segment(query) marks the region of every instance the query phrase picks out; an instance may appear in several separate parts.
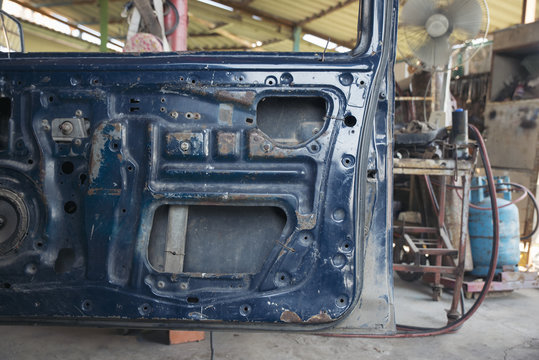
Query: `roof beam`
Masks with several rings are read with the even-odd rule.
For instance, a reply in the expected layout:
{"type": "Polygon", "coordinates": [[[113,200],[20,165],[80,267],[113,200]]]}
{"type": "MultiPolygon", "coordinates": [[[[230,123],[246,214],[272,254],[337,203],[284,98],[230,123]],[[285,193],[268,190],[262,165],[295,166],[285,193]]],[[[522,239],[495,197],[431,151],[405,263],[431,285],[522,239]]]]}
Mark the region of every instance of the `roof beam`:
{"type": "Polygon", "coordinates": [[[300,21],[297,25],[302,26],[308,23],[319,19],[334,12],[354,3],[355,3],[359,0],[348,0],[340,2],[339,3],[335,5],[321,11],[316,14],[315,14],[300,21]]]}
{"type": "MultiPolygon", "coordinates": [[[[293,32],[293,29],[296,24],[292,21],[275,16],[271,14],[237,2],[226,0],[219,0],[215,1],[224,5],[232,7],[236,11],[242,12],[247,14],[250,16],[254,15],[259,17],[266,21],[275,23],[284,27],[287,27],[288,31],[293,32]]],[[[356,42],[344,41],[336,39],[332,39],[332,43],[333,42],[340,46],[346,46],[344,47],[355,48],[356,42]]],[[[304,33],[308,33],[313,35],[324,39],[328,38],[328,34],[324,34],[317,31],[313,29],[304,28],[304,33]]]]}
{"type": "Polygon", "coordinates": [[[207,28],[211,31],[236,42],[248,48],[252,48],[252,42],[242,38],[232,33],[225,29],[226,25],[222,26],[203,19],[197,17],[190,12],[189,13],[189,19],[207,28]]]}
{"type": "MultiPolygon", "coordinates": [[[[98,0],[75,0],[67,1],[63,0],[65,1],[61,1],[50,3],[45,3],[35,4],[36,9],[37,8],[43,8],[58,7],[67,6],[78,5],[97,4],[98,0]]],[[[122,1],[124,0],[109,0],[109,2],[117,2],[122,1]]]]}

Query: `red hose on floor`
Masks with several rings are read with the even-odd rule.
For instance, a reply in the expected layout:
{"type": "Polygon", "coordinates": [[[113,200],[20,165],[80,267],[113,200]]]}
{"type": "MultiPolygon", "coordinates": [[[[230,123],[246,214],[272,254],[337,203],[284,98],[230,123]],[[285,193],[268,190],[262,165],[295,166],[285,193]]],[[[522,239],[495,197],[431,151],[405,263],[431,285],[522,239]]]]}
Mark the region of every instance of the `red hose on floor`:
{"type": "Polygon", "coordinates": [[[349,334],[317,334],[322,336],[348,338],[400,338],[423,337],[439,335],[450,333],[455,331],[475,313],[485,299],[494,277],[497,263],[499,240],[499,218],[496,194],[496,186],[486,148],[484,141],[478,129],[474,125],[469,125],[471,132],[478,143],[480,152],[485,169],[491,203],[491,207],[493,222],[493,245],[489,271],[482,290],[479,296],[470,309],[459,319],[441,328],[427,328],[402,325],[397,324],[398,333],[390,335],[381,335],[373,334],[369,335],[349,334]]]}

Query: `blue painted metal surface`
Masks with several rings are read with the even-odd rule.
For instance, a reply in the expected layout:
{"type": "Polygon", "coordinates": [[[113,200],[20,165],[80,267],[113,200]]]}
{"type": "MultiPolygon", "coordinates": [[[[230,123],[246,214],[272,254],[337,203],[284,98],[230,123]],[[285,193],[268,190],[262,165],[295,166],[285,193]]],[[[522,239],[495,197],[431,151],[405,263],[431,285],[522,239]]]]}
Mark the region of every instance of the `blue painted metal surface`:
{"type": "Polygon", "coordinates": [[[391,256],[391,138],[393,107],[393,68],[397,1],[365,1],[359,45],[349,54],[240,53],[94,54],[17,54],[0,58],[0,96],[10,103],[9,138],[0,144],[0,188],[13,193],[23,203],[28,224],[26,232],[14,248],[0,256],[0,322],[81,323],[114,326],[185,328],[253,328],[299,330],[318,330],[338,326],[352,332],[394,332],[391,256]],[[156,270],[149,260],[149,245],[155,213],[160,206],[278,206],[286,215],[286,224],[257,273],[173,273],[156,270]],[[274,140],[258,129],[257,105],[269,97],[322,98],[326,105],[322,128],[314,130],[308,140],[293,145],[274,140]]]}
{"type": "MultiPolygon", "coordinates": [[[[503,207],[501,207],[511,202],[511,195],[509,191],[503,191],[503,198],[498,198],[499,215],[500,223],[499,227],[500,235],[499,253],[497,263],[496,273],[502,272],[504,266],[514,266],[516,271],[520,256],[519,246],[520,242],[520,231],[519,214],[517,206],[513,204],[503,207]]],[[[469,217],[469,232],[474,268],[471,274],[477,276],[486,276],[488,272],[492,253],[492,215],[490,211],[470,208],[469,217]]],[[[486,208],[490,208],[490,197],[485,196],[485,188],[472,190],[471,195],[471,203],[480,207],[486,208]]],[[[477,177],[473,179],[472,186],[481,186],[486,185],[486,179],[483,177],[477,177]]],[[[509,177],[495,177],[496,183],[509,183],[509,177]]]]}

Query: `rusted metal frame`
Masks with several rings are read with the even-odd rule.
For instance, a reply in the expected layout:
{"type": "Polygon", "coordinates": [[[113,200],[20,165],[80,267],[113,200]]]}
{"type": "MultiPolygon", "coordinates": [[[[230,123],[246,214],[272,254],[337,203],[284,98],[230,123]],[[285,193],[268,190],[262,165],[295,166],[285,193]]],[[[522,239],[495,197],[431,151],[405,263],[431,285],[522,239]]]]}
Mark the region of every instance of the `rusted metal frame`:
{"type": "Polygon", "coordinates": [[[430,273],[439,274],[450,274],[454,275],[456,272],[456,268],[448,266],[439,266],[421,265],[421,266],[406,264],[393,264],[393,271],[416,272],[430,273]]]}
{"type": "Polygon", "coordinates": [[[421,254],[438,255],[442,256],[445,255],[452,255],[457,253],[457,250],[452,249],[438,248],[434,249],[424,248],[420,248],[419,251],[421,254]]]}
{"type": "MultiPolygon", "coordinates": [[[[439,190],[439,198],[438,219],[438,223],[440,228],[445,227],[445,210],[446,204],[447,180],[445,176],[442,176],[441,179],[439,190]]],[[[429,178],[429,182],[430,184],[430,179],[427,175],[428,180],[429,178]]],[[[432,189],[432,185],[431,183],[431,187],[432,189]]]]}
{"type": "MultiPolygon", "coordinates": [[[[539,288],[539,273],[508,272],[501,272],[501,281],[493,281],[489,288],[489,292],[504,291],[508,291],[525,288],[539,288]]],[[[484,281],[463,281],[462,285],[465,291],[469,293],[478,293],[482,291],[485,283],[484,281]]],[[[455,279],[442,276],[442,283],[449,288],[454,288],[456,280],[455,279]]]]}
{"type": "Polygon", "coordinates": [[[464,160],[459,160],[457,165],[455,164],[455,160],[444,160],[422,159],[394,159],[394,174],[413,175],[449,176],[454,176],[455,172],[455,168],[457,168],[461,171],[468,171],[472,169],[472,162],[464,160]]]}
{"type": "Polygon", "coordinates": [[[425,174],[424,177],[425,182],[427,187],[430,200],[437,218],[438,218],[439,221],[439,216],[441,207],[436,197],[429,175],[425,174]]]}
{"type": "Polygon", "coordinates": [[[402,233],[431,233],[437,233],[439,229],[431,227],[410,226],[396,226],[392,229],[397,232],[402,233]]]}
{"type": "Polygon", "coordinates": [[[404,240],[405,238],[406,243],[411,249],[414,255],[414,261],[415,265],[419,266],[421,265],[420,260],[420,254],[412,238],[407,234],[403,234],[404,240]]]}
{"type": "Polygon", "coordinates": [[[302,26],[308,23],[319,19],[334,12],[354,3],[355,3],[359,0],[345,0],[347,1],[340,2],[335,5],[321,11],[298,22],[297,25],[302,26]]]}
{"type": "Polygon", "coordinates": [[[459,316],[458,309],[460,298],[460,294],[462,287],[464,275],[465,255],[466,245],[467,223],[469,208],[469,197],[471,178],[471,172],[467,172],[462,176],[463,188],[463,192],[461,214],[461,224],[458,253],[458,261],[455,276],[455,284],[453,294],[452,304],[447,316],[449,321],[457,320],[459,316]]]}
{"type": "MultiPolygon", "coordinates": [[[[224,0],[218,0],[219,3],[234,8],[235,11],[242,12],[249,16],[255,15],[261,18],[262,20],[271,22],[281,26],[287,27],[290,32],[293,32],[293,29],[296,24],[289,20],[279,17],[267,12],[253,8],[253,7],[232,1],[224,0]]],[[[333,42],[340,46],[344,46],[349,48],[353,48],[356,46],[356,42],[341,41],[337,39],[332,39],[332,43],[333,42]]],[[[315,36],[322,38],[327,38],[329,34],[324,34],[320,32],[313,29],[303,29],[307,32],[315,36]]]]}

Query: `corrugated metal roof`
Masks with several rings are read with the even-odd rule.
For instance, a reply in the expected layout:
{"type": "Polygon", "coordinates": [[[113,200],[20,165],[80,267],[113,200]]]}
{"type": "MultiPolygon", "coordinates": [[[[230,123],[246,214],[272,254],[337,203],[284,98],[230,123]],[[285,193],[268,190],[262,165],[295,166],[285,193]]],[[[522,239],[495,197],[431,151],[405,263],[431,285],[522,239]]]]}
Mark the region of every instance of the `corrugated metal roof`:
{"type": "MultiPolygon", "coordinates": [[[[189,0],[189,12],[190,16],[188,46],[189,50],[247,50],[292,51],[292,33],[294,26],[301,26],[303,33],[309,33],[325,39],[329,39],[338,45],[352,47],[355,43],[357,28],[357,17],[359,6],[359,0],[277,0],[214,0],[220,3],[232,7],[234,11],[229,11],[195,0],[189,0]],[[245,41],[240,42],[236,39],[219,34],[207,26],[208,22],[217,27],[225,27],[228,32],[245,41]],[[246,46],[246,42],[254,44],[250,47],[246,46]],[[261,41],[261,46],[254,45],[261,41]]],[[[83,25],[99,32],[99,9],[97,0],[15,0],[16,2],[33,6],[45,13],[53,12],[66,18],[70,23],[83,25]]],[[[490,9],[491,23],[490,31],[502,29],[521,22],[522,0],[487,0],[490,9]]],[[[127,22],[120,15],[126,0],[109,0],[109,37],[124,41],[127,31],[127,22]]],[[[320,51],[322,48],[302,40],[300,50],[305,51],[320,51]]],[[[539,5],[536,14],[539,15],[539,5]]]]}

